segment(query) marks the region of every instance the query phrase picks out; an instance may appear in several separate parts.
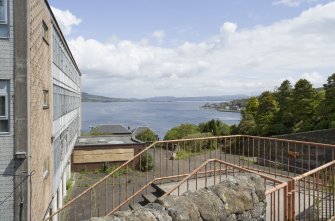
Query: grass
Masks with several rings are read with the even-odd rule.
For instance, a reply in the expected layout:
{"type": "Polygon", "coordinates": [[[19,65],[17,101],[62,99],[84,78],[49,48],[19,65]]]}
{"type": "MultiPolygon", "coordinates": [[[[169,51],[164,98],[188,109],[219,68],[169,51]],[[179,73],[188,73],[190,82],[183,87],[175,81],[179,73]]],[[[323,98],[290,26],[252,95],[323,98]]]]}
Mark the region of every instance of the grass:
{"type": "Polygon", "coordinates": [[[207,152],[214,151],[211,149],[202,149],[202,150],[194,152],[194,150],[181,150],[176,153],[176,157],[175,160],[182,160],[186,159],[190,157],[201,155],[207,152]]]}
{"type": "Polygon", "coordinates": [[[66,196],[65,203],[69,202],[71,200],[71,196],[73,189],[74,184],[74,180],[72,178],[68,180],[67,179],[66,186],[67,194],[66,196]]]}
{"type": "Polygon", "coordinates": [[[257,157],[250,157],[240,156],[240,160],[252,163],[257,164],[258,162],[257,157]]]}
{"type": "MultiPolygon", "coordinates": [[[[116,169],[119,167],[117,166],[113,166],[115,165],[110,166],[109,163],[105,163],[101,170],[102,173],[110,174],[112,172],[116,169]]],[[[120,169],[113,174],[114,179],[115,178],[130,172],[132,172],[132,169],[130,168],[122,168],[120,169]]]]}

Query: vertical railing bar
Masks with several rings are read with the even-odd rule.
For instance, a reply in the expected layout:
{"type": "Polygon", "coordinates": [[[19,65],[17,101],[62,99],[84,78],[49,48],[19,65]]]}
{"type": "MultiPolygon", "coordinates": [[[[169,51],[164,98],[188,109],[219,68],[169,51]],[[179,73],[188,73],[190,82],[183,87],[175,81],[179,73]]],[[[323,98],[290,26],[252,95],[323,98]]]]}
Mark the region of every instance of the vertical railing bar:
{"type": "Polygon", "coordinates": [[[216,185],[216,163],[214,160],[214,185],[216,185]]]}
{"type": "Polygon", "coordinates": [[[290,148],[290,142],[287,142],[287,147],[288,153],[287,151],[288,157],[287,155],[288,163],[287,170],[288,168],[287,173],[288,171],[287,175],[289,178],[290,174],[290,154],[289,156],[290,148]]]}
{"type": "Polygon", "coordinates": [[[248,149],[247,150],[248,157],[247,160],[248,158],[247,163],[249,169],[250,167],[250,162],[249,164],[250,159],[249,161],[250,157],[250,153],[249,155],[250,147],[250,137],[248,137],[247,146],[248,149]]]}
{"type": "Polygon", "coordinates": [[[193,170],[197,168],[196,160],[197,150],[197,144],[195,140],[194,145],[194,166],[193,170]]]}
{"type": "Polygon", "coordinates": [[[308,171],[312,170],[311,169],[310,155],[310,144],[308,144],[308,171]]]}
{"type": "MultiPolygon", "coordinates": [[[[177,146],[178,144],[177,149],[178,147],[176,154],[178,161],[178,175],[181,175],[180,174],[180,157],[177,156],[177,155],[180,151],[180,142],[178,142],[177,146]]],[[[178,183],[180,181],[180,177],[178,176],[177,181],[178,179],[178,183]]]]}
{"type": "MultiPolygon", "coordinates": [[[[162,177],[162,173],[163,175],[162,170],[162,165],[163,161],[162,163],[163,155],[162,151],[163,147],[161,143],[160,146],[160,160],[159,158],[160,164],[160,170],[159,177],[162,177]]],[[[162,180],[160,182],[162,185],[162,180]]]]}
{"type": "Polygon", "coordinates": [[[128,199],[128,177],[129,167],[127,163],[126,172],[126,181],[125,179],[126,185],[126,198],[124,199],[128,199]]]}
{"type": "MultiPolygon", "coordinates": [[[[244,159],[245,155],[244,157],[245,153],[245,147],[244,149],[245,145],[245,140],[243,136],[243,140],[242,153],[242,159],[244,159]]],[[[243,168],[244,166],[244,160],[242,160],[243,168]]],[[[240,159],[241,161],[241,157],[240,155],[240,159]]]]}
{"type": "MultiPolygon", "coordinates": [[[[175,175],[174,174],[174,160],[176,160],[172,157],[171,158],[172,164],[171,174],[172,172],[171,176],[175,175]]],[[[176,145],[174,142],[172,145],[173,148],[172,149],[173,152],[172,151],[172,155],[173,157],[173,153],[176,153],[175,152],[176,145]]]]}
{"type": "Polygon", "coordinates": [[[273,193],[271,193],[270,196],[270,200],[271,204],[270,209],[271,207],[270,211],[270,215],[272,221],[273,219],[273,209],[274,211],[273,204],[273,193]]]}
{"type": "Polygon", "coordinates": [[[304,172],[304,145],[302,144],[299,145],[303,148],[301,148],[302,152],[302,160],[301,163],[302,161],[301,165],[302,163],[301,168],[301,174],[305,173],[304,172]]]}
{"type": "MultiPolygon", "coordinates": [[[[266,140],[263,139],[263,172],[265,172],[265,165],[266,161],[265,163],[266,157],[266,140]]],[[[270,163],[271,165],[271,162],[270,163]]]]}
{"type": "MultiPolygon", "coordinates": [[[[311,181],[311,176],[308,176],[308,204],[310,209],[311,207],[311,187],[310,189],[311,181]]],[[[311,214],[310,213],[312,212],[309,212],[308,218],[309,216],[309,221],[310,221],[311,214]]]]}
{"type": "Polygon", "coordinates": [[[306,220],[306,181],[305,177],[303,178],[304,184],[304,188],[303,186],[304,190],[304,201],[303,199],[304,207],[304,220],[306,220]]]}
{"type": "Polygon", "coordinates": [[[257,138],[257,142],[258,140],[257,144],[258,142],[257,147],[258,157],[257,161],[258,163],[257,167],[257,171],[260,172],[260,138],[257,138]]]}
{"type": "MultiPolygon", "coordinates": [[[[136,160],[131,161],[133,162],[133,169],[134,171],[132,172],[133,176],[132,177],[133,181],[132,179],[133,183],[132,181],[133,196],[135,193],[135,188],[136,184],[135,173],[136,169],[135,166],[136,168],[135,161],[136,160]]],[[[135,198],[133,198],[132,202],[134,203],[135,202],[135,198]]],[[[156,162],[155,159],[154,162],[156,162]]]]}
{"type": "Polygon", "coordinates": [[[114,207],[115,195],[114,196],[115,192],[114,190],[115,190],[114,175],[113,173],[112,178],[112,195],[111,193],[112,197],[112,209],[116,208],[114,207]]]}
{"type": "Polygon", "coordinates": [[[153,179],[157,178],[156,177],[156,145],[153,146],[154,152],[153,150],[154,154],[153,152],[154,157],[152,158],[154,158],[153,161],[153,179]]]}
{"type": "MultiPolygon", "coordinates": [[[[296,176],[296,175],[297,171],[296,173],[297,165],[297,159],[295,159],[294,172],[294,176],[296,176]]],[[[295,142],[294,146],[295,150],[296,151],[294,152],[298,154],[299,157],[299,152],[297,152],[297,145],[295,142]]]]}
{"type": "Polygon", "coordinates": [[[298,210],[299,208],[298,214],[299,212],[299,221],[301,217],[300,213],[301,215],[301,182],[302,181],[298,180],[298,189],[299,197],[298,198],[299,206],[298,210]]]}
{"type": "Polygon", "coordinates": [[[270,148],[269,153],[269,164],[270,162],[269,170],[269,174],[271,174],[271,169],[272,155],[272,142],[273,141],[269,140],[269,150],[270,148]]]}
{"type": "Polygon", "coordinates": [[[107,179],[105,179],[105,215],[107,215],[107,179]]]}
{"type": "Polygon", "coordinates": [[[90,191],[90,217],[94,216],[93,215],[92,206],[92,188],[90,191]]]}
{"type": "Polygon", "coordinates": [[[119,180],[118,178],[119,182],[119,206],[121,203],[121,199],[122,195],[121,191],[122,193],[121,184],[121,176],[118,176],[119,180]]]}
{"type": "Polygon", "coordinates": [[[165,164],[166,168],[165,169],[165,176],[168,176],[168,153],[169,147],[167,142],[166,144],[166,149],[165,164]]]}
{"type": "Polygon", "coordinates": [[[277,159],[278,147],[278,142],[279,141],[275,140],[275,178],[277,178],[277,165],[278,157],[277,159]]]}
{"type": "MultiPolygon", "coordinates": [[[[252,141],[253,145],[252,143],[253,147],[252,159],[252,163],[254,163],[255,153],[255,138],[252,138],[252,141]]],[[[254,166],[254,165],[253,164],[253,166],[254,166]]]]}
{"type": "MultiPolygon", "coordinates": [[[[85,212],[84,199],[84,195],[82,198],[82,206],[83,220],[85,217],[85,212]]],[[[86,195],[86,194],[85,193],[85,195],[86,195]]]]}
{"type": "Polygon", "coordinates": [[[77,200],[75,200],[74,203],[74,221],[78,220],[77,219],[77,215],[76,217],[77,214],[77,210],[76,212],[77,205],[76,204],[77,200]]]}

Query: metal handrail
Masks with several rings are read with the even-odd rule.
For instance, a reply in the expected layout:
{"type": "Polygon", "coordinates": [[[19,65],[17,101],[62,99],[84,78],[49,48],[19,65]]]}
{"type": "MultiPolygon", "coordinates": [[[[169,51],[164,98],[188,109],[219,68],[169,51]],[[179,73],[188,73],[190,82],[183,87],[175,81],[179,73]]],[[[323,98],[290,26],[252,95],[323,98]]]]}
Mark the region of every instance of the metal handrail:
{"type": "MultiPolygon", "coordinates": [[[[153,149],[155,151],[158,145],[161,151],[166,147],[167,155],[169,144],[177,144],[189,142],[195,142],[196,146],[197,144],[196,140],[201,145],[202,141],[206,141],[211,142],[211,148],[213,143],[216,142],[215,151],[221,150],[219,152],[215,152],[215,155],[224,153],[225,155],[234,154],[234,164],[237,156],[238,157],[237,162],[239,166],[221,160],[221,154],[219,159],[210,159],[206,161],[195,170],[189,166],[189,168],[194,172],[186,174],[179,174],[179,163],[178,166],[178,175],[173,177],[177,178],[182,177],[188,175],[182,180],[186,180],[199,171],[199,167],[204,166],[208,163],[214,162],[214,161],[221,164],[225,164],[229,167],[236,168],[245,172],[254,173],[258,174],[264,178],[268,179],[281,184],[280,184],[275,187],[286,187],[282,182],[276,179],[263,175],[258,172],[262,172],[270,174],[274,174],[278,176],[286,177],[292,179],[292,177],[289,177],[290,168],[298,169],[298,174],[300,169],[302,171],[306,170],[306,167],[310,168],[312,166],[310,164],[311,160],[310,156],[311,152],[310,153],[311,146],[316,146],[316,150],[328,150],[332,151],[331,159],[334,160],[334,150],[335,145],[300,141],[285,139],[267,137],[263,137],[243,135],[233,135],[229,136],[208,137],[200,138],[194,138],[175,140],[157,141],[151,144],[135,155],[133,158],[122,164],[110,173],[102,178],[97,182],[71,200],[67,203],[61,208],[57,211],[50,215],[46,220],[49,220],[56,215],[62,213],[66,212],[67,213],[70,206],[72,203],[76,208],[76,203],[85,198],[85,194],[94,192],[96,187],[103,184],[107,185],[108,178],[112,178],[114,183],[114,175],[121,171],[122,169],[132,167],[131,163],[134,165],[136,161],[140,159],[143,154],[148,154],[148,151],[153,149]],[[303,150],[300,157],[304,160],[304,159],[309,160],[301,166],[297,167],[293,162],[293,160],[296,164],[296,159],[291,159],[287,156],[286,147],[287,150],[292,149],[291,144],[295,144],[295,149],[297,146],[297,144],[301,145],[297,151],[303,150]],[[240,156],[244,156],[248,158],[252,157],[256,157],[258,161],[259,168],[253,167],[251,161],[251,168],[249,165],[249,160],[245,163],[239,159],[240,156]],[[279,153],[274,157],[274,151],[277,146],[277,142],[281,143],[280,142],[288,144],[287,147],[282,146],[279,153]],[[264,171],[267,167],[272,168],[264,162],[268,163],[275,158],[275,165],[272,171],[264,171]],[[224,144],[225,149],[221,148],[222,146],[218,145],[220,140],[228,141],[229,145],[225,143],[224,144]],[[286,166],[288,171],[276,165],[279,163],[283,164],[280,166],[286,166]],[[287,157],[288,161],[288,165],[284,163],[283,157],[287,157]],[[276,146],[272,145],[272,152],[271,149],[271,145],[272,141],[276,141],[276,146]],[[241,149],[236,149],[236,143],[243,146],[237,147],[241,149]],[[307,148],[303,145],[308,145],[308,152],[304,153],[307,148]],[[235,142],[234,147],[233,147],[231,142],[235,142]],[[252,144],[248,142],[252,139],[252,144]],[[265,149],[265,145],[270,145],[268,146],[265,149]],[[287,173],[287,177],[283,173],[287,173]],[[258,141],[258,144],[253,142],[258,141]],[[255,153],[254,148],[257,148],[255,153]],[[233,152],[239,150],[239,152],[233,152]]],[[[116,207],[111,209],[112,211],[107,213],[110,214],[120,208],[136,196],[140,190],[141,193],[142,188],[135,192],[133,190],[133,196],[128,197],[126,194],[126,199],[116,207]]],[[[143,187],[147,188],[155,181],[164,179],[164,177],[155,177],[156,173],[151,173],[154,179],[150,181],[148,179],[148,170],[146,169],[147,174],[147,178],[146,182],[143,187]]],[[[321,170],[326,167],[329,163],[327,163],[320,167],[312,170],[306,173],[310,174],[317,171],[321,170]]],[[[173,170],[173,161],[171,161],[172,165],[172,175],[174,175],[173,170]]],[[[160,166],[162,166],[163,159],[160,159],[160,166]]],[[[211,157],[206,156],[205,152],[205,160],[211,157]]],[[[192,144],[192,148],[198,148],[192,144]]],[[[210,151],[214,151],[214,149],[208,149],[210,151]]],[[[318,157],[316,157],[316,162],[318,162],[318,157]]],[[[304,174],[300,176],[302,180],[304,174]]],[[[274,187],[272,191],[277,191],[274,187]]],[[[192,158],[189,154],[188,159],[192,158]]],[[[266,193],[271,194],[270,190],[266,193]]],[[[200,150],[203,150],[202,147],[200,147],[200,150]]],[[[166,159],[166,166],[168,166],[166,159]]],[[[322,160],[325,162],[325,159],[322,160]]],[[[316,152],[316,156],[318,155],[316,152]]],[[[294,173],[296,174],[296,170],[294,173]]],[[[158,175],[161,176],[162,174],[158,175]]],[[[194,157],[195,160],[195,154],[194,157]]]]}
{"type": "Polygon", "coordinates": [[[208,164],[212,162],[220,163],[238,170],[250,173],[256,174],[267,180],[273,181],[273,182],[282,184],[284,182],[277,179],[261,174],[256,172],[252,170],[249,170],[245,168],[237,166],[221,160],[215,159],[209,159],[202,164],[191,173],[182,180],[177,184],[170,190],[163,195],[164,196],[169,195],[184,183],[193,176],[198,173],[199,169],[200,170],[208,164]]]}

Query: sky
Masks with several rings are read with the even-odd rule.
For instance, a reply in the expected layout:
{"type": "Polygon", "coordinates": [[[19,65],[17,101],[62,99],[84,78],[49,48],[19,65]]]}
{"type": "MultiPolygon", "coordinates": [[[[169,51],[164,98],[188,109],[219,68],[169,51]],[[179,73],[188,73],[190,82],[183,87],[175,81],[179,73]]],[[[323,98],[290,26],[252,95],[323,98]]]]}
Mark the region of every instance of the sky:
{"type": "Polygon", "coordinates": [[[174,0],[97,0],[93,2],[86,0],[48,0],[65,36],[82,74],[82,90],[92,94],[124,98],[143,98],[159,96],[213,96],[239,94],[253,96],[267,90],[272,90],[287,78],[293,84],[301,78],[309,80],[315,87],[321,87],[335,70],[335,1],[325,0],[174,0]]]}

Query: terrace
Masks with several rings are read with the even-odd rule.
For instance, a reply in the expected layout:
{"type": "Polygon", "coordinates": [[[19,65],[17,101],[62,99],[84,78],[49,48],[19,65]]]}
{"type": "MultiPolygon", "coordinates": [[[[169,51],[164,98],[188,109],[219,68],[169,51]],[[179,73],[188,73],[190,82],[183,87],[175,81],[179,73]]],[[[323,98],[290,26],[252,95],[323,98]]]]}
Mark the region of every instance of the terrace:
{"type": "Polygon", "coordinates": [[[159,141],[152,144],[125,163],[77,196],[70,201],[61,209],[51,214],[47,220],[86,220],[92,217],[96,217],[110,215],[119,210],[134,209],[153,201],[160,196],[171,194],[179,195],[188,190],[195,190],[215,184],[223,180],[229,175],[244,173],[255,173],[261,176],[266,186],[267,212],[266,220],[329,220],[335,216],[335,174],[334,145],[264,137],[237,135],[229,136],[163,141],[159,141]]]}

